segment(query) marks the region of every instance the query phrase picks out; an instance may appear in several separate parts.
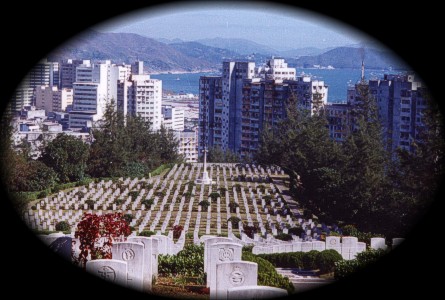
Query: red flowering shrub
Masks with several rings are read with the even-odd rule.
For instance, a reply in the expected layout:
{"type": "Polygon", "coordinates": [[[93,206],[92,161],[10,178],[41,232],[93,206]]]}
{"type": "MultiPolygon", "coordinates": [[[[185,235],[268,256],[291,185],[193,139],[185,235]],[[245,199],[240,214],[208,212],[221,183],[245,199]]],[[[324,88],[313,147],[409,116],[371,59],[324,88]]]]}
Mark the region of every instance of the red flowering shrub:
{"type": "Polygon", "coordinates": [[[130,228],[121,213],[110,213],[104,215],[88,214],[84,214],[83,218],[78,224],[75,233],[75,238],[78,238],[80,243],[80,253],[78,257],[74,257],[74,262],[79,265],[85,267],[88,256],[91,260],[100,259],[112,259],[111,248],[113,241],[123,241],[131,232],[130,228]]]}
{"type": "Polygon", "coordinates": [[[173,238],[178,239],[180,236],[183,230],[183,226],[179,225],[175,225],[173,228],[173,238]]]}

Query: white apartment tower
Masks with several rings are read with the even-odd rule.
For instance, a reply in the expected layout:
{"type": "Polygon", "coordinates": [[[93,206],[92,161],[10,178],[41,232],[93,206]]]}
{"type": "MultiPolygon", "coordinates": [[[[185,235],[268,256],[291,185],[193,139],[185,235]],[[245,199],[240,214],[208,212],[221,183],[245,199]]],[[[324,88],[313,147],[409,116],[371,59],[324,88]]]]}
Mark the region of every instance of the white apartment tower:
{"type": "Polygon", "coordinates": [[[149,75],[131,75],[130,80],[128,81],[119,81],[118,87],[117,108],[126,115],[140,116],[146,121],[150,122],[153,130],[158,130],[161,128],[162,116],[161,112],[162,96],[162,81],[157,79],[151,79],[149,75]]]}
{"type": "Polygon", "coordinates": [[[91,127],[93,123],[103,118],[106,106],[112,99],[117,100],[117,84],[119,73],[118,68],[109,61],[96,64],[85,64],[79,65],[76,69],[76,80],[73,84],[73,107],[70,113],[70,118],[69,123],[71,128],[80,128],[91,127]]]}
{"type": "Polygon", "coordinates": [[[183,131],[185,127],[184,116],[184,111],[182,108],[178,108],[171,105],[162,105],[161,109],[162,113],[162,123],[165,128],[169,130],[179,131],[183,131]]]}

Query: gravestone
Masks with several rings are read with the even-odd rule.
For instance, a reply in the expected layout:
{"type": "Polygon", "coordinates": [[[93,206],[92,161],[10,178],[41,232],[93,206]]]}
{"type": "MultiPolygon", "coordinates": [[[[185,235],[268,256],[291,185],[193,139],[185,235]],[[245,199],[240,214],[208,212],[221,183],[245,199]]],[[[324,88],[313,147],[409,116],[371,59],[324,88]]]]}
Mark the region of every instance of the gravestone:
{"type": "Polygon", "coordinates": [[[257,263],[250,262],[244,261],[227,261],[216,264],[216,269],[215,288],[210,290],[210,299],[228,299],[228,289],[237,287],[248,286],[257,286],[258,268],[257,263]]]}
{"type": "Polygon", "coordinates": [[[404,240],[404,238],[393,238],[392,241],[392,248],[394,248],[400,245],[404,240]]]}
{"type": "Polygon", "coordinates": [[[356,250],[356,254],[366,251],[366,243],[362,242],[358,242],[357,245],[356,250]]]}
{"type": "Polygon", "coordinates": [[[326,243],[321,241],[314,241],[312,242],[313,246],[313,250],[315,250],[320,251],[320,252],[325,250],[326,248],[326,243]]]}
{"type": "Polygon", "coordinates": [[[274,287],[264,286],[242,286],[238,287],[234,287],[227,290],[227,299],[273,299],[280,298],[288,296],[287,290],[274,287]]]}
{"type": "Polygon", "coordinates": [[[162,235],[158,233],[158,234],[152,236],[152,238],[154,238],[158,240],[158,253],[161,254],[170,254],[171,243],[171,239],[166,236],[162,235]]]}
{"type": "Polygon", "coordinates": [[[311,242],[302,242],[301,245],[301,251],[304,252],[308,252],[312,250],[313,250],[313,243],[311,242]]]}
{"type": "Polygon", "coordinates": [[[215,290],[216,286],[216,265],[219,263],[229,261],[241,260],[242,250],[242,245],[237,243],[229,242],[221,242],[219,243],[214,243],[209,246],[208,256],[209,260],[207,266],[207,287],[210,287],[210,290],[215,290]]]}
{"type": "Polygon", "coordinates": [[[354,259],[357,251],[357,247],[358,239],[355,237],[342,237],[341,250],[341,254],[343,258],[343,259],[347,260],[354,259]]]}
{"type": "Polygon", "coordinates": [[[157,255],[153,255],[153,241],[157,241],[156,239],[149,237],[136,236],[132,237],[128,237],[127,241],[129,242],[140,243],[144,245],[144,257],[143,280],[143,290],[149,292],[151,291],[152,287],[153,272],[154,264],[158,264],[153,261],[156,260],[157,262],[157,255]]]}
{"type": "Polygon", "coordinates": [[[127,263],[123,261],[112,259],[99,259],[95,260],[86,262],[86,271],[105,280],[121,285],[125,287],[127,286],[127,263]]]}
{"type": "Polygon", "coordinates": [[[387,247],[385,243],[385,238],[377,237],[373,238],[371,238],[370,243],[370,248],[375,250],[380,249],[386,250],[387,247]]]}
{"type": "Polygon", "coordinates": [[[144,245],[140,243],[126,242],[120,242],[112,244],[112,255],[113,259],[124,261],[127,263],[127,286],[134,289],[139,291],[143,291],[143,280],[144,258],[144,245]]]}
{"type": "Polygon", "coordinates": [[[326,246],[326,250],[330,249],[334,249],[335,250],[340,254],[341,254],[341,248],[340,237],[338,236],[327,236],[326,239],[326,243],[325,241],[326,246]]]}

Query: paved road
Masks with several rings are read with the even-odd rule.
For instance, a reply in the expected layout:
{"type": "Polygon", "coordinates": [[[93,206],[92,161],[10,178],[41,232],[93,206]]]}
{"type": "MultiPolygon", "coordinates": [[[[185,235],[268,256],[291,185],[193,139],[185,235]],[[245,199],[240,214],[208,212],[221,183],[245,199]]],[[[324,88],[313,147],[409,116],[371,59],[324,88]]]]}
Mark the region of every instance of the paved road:
{"type": "Polygon", "coordinates": [[[288,277],[290,281],[294,284],[296,292],[300,292],[316,288],[324,285],[329,284],[334,282],[334,280],[322,279],[315,275],[315,273],[306,271],[302,272],[300,270],[293,268],[276,268],[277,272],[282,275],[288,277]]]}

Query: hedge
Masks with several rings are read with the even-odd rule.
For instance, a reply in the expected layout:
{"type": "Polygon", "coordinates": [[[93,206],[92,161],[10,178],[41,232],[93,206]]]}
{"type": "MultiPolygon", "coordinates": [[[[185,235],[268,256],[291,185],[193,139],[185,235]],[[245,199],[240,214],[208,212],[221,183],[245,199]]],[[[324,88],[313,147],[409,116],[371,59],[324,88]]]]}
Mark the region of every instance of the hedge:
{"type": "Polygon", "coordinates": [[[307,269],[314,270],[319,269],[321,274],[333,272],[335,267],[335,263],[343,259],[337,251],[331,249],[319,252],[315,250],[308,252],[295,252],[283,253],[263,254],[259,254],[258,256],[268,261],[276,267],[285,268],[290,268],[307,269]]]}
{"type": "Polygon", "coordinates": [[[376,250],[371,249],[364,252],[357,254],[356,259],[350,260],[345,260],[339,261],[335,263],[335,271],[334,275],[335,279],[341,279],[347,277],[356,272],[362,269],[368,265],[375,262],[388,252],[382,249],[376,250]]]}
{"type": "Polygon", "coordinates": [[[258,285],[269,286],[285,289],[287,290],[289,294],[294,293],[295,289],[293,284],[289,280],[287,277],[283,277],[282,275],[278,274],[274,266],[268,261],[262,258],[247,251],[242,251],[242,261],[249,261],[254,262],[258,264],[258,285]]]}

